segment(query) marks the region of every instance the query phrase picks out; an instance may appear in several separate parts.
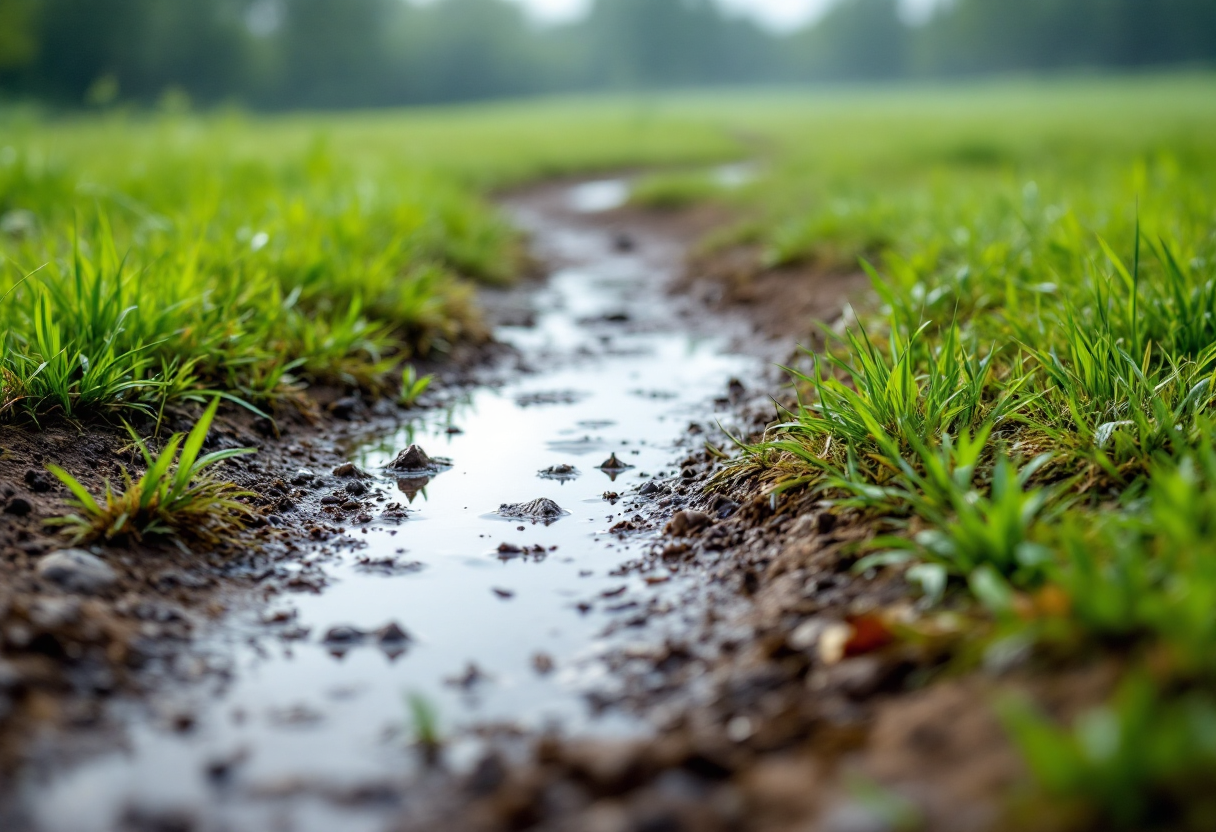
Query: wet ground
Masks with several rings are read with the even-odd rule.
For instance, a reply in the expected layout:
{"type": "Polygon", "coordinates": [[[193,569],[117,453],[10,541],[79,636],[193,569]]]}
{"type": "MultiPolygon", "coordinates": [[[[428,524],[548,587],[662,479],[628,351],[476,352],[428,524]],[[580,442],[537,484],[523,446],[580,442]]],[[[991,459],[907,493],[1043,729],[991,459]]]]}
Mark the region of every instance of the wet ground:
{"type": "Polygon", "coordinates": [[[626,183],[610,180],[536,192],[507,205],[534,238],[535,255],[556,270],[496,337],[514,347],[529,371],[502,385],[479,387],[443,412],[427,411],[389,435],[356,444],[343,493],[370,495],[378,510],[347,518],[347,537],[314,547],[298,563],[300,591],[224,619],[200,642],[200,682],[163,692],[153,703],[116,705],[124,742],[71,768],[28,772],[19,792],[32,829],[42,832],[107,832],[114,829],[280,830],[380,830],[398,809],[404,786],[420,771],[409,699],[433,708],[451,766],[471,765],[488,726],[500,733],[550,729],[608,738],[646,735],[651,726],[599,704],[611,698],[614,681],[600,657],[638,638],[660,642],[665,628],[682,629],[681,603],[696,587],[680,575],[624,570],[658,532],[632,502],[641,484],[678,474],[678,459],[700,448],[702,436],[689,423],[731,419],[724,395],[733,377],[758,377],[763,361],[730,350],[743,333],[727,321],[701,322],[694,333],[666,291],[686,255],[676,239],[634,229],[625,234],[598,218],[628,196],[626,183]],[[438,463],[426,471],[393,471],[387,466],[414,443],[438,463]],[[561,510],[530,520],[505,506],[549,499],[561,510]]]}

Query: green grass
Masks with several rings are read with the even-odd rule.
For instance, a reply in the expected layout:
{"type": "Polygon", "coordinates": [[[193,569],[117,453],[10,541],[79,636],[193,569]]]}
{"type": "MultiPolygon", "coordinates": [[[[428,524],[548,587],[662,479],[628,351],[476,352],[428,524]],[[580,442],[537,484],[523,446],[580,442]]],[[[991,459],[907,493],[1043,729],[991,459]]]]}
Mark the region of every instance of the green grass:
{"type": "Polygon", "coordinates": [[[1042,787],[1041,799],[1071,805],[1079,828],[1211,829],[1216,713],[1216,553],[1211,542],[1216,463],[1211,444],[1216,418],[1216,128],[1216,79],[1200,76],[1042,85],[1032,97],[1016,85],[906,94],[862,93],[856,102],[828,101],[773,129],[774,152],[765,177],[730,198],[753,217],[720,243],[748,242],[761,252],[757,267],[797,264],[813,271],[869,271],[876,296],[855,322],[830,335],[827,349],[801,357],[790,376],[800,402],[739,455],[718,484],[754,487],[774,496],[808,488],[860,515],[882,532],[858,553],[858,571],[891,566],[932,599],[973,597],[1000,635],[1039,644],[1047,655],[1118,657],[1127,680],[1118,695],[1069,726],[1056,724],[1025,702],[1009,704],[1005,718],[1042,787]],[[1034,612],[1040,597],[1055,598],[1048,616],[1034,612]]]}
{"type": "Polygon", "coordinates": [[[154,455],[143,440],[131,429],[131,436],[146,465],[145,473],[136,480],[124,471],[123,489],[115,491],[107,480],[103,496],[97,500],[70,472],[51,464],[47,469],[64,484],[73,496],[71,504],[77,512],[51,520],[51,524],[62,526],[76,543],[98,540],[140,540],[151,537],[173,537],[214,545],[228,539],[242,529],[251,512],[239,498],[249,495],[231,483],[216,477],[208,470],[225,459],[254,452],[250,449],[227,449],[200,455],[220,400],[217,396],[209,405],[188,435],[175,434],[169,438],[160,452],[154,455]]]}
{"type": "Polygon", "coordinates": [[[458,342],[486,337],[473,300],[473,286],[511,282],[524,262],[518,233],[486,197],[494,190],[571,171],[729,157],[738,145],[701,117],[661,113],[643,103],[605,101],[593,106],[569,102],[336,117],[152,116],[133,114],[51,120],[19,112],[0,113],[0,419],[69,418],[116,409],[156,409],[173,400],[203,400],[218,392],[265,411],[297,398],[311,384],[336,384],[378,392],[394,386],[393,369],[413,358],[445,353],[458,342]]]}
{"type": "MultiPolygon", "coordinates": [[[[1040,785],[1039,800],[1064,803],[1080,828],[1211,829],[1216,713],[1216,459],[1211,446],[1216,406],[1216,77],[1198,74],[926,87],[720,92],[636,99],[562,100],[379,114],[254,118],[236,114],[156,118],[133,114],[55,120],[17,110],[0,115],[0,418],[45,421],[225,396],[270,411],[320,383],[401,391],[407,401],[421,393],[411,362],[484,335],[472,301],[476,284],[510,282],[521,264],[521,241],[487,197],[533,179],[646,166],[678,171],[647,176],[634,199],[670,210],[711,200],[733,208],[741,222],[713,239],[757,252],[756,269],[789,266],[822,273],[869,271],[875,292],[820,351],[800,357],[790,376],[800,400],[719,481],[773,496],[809,488],[860,514],[880,533],[858,556],[858,569],[896,568],[932,600],[971,605],[982,632],[1038,645],[1046,656],[1116,658],[1126,678],[1120,693],[1071,725],[1055,724],[1031,703],[1010,701],[1002,710],[1040,785]],[[714,164],[756,158],[758,178],[729,188],[707,172],[714,164]]],[[[142,479],[102,503],[81,496],[80,531],[104,535],[117,521],[144,530],[142,479]]],[[[181,496],[162,456],[148,461],[152,492],[181,496]]]]}

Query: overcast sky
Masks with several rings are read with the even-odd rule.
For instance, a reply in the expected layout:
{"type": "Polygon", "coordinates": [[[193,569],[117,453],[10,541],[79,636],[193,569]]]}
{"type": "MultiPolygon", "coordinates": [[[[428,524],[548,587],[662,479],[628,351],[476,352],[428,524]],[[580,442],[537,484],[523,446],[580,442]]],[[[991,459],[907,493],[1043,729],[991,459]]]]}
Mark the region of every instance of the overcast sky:
{"type": "MultiPolygon", "coordinates": [[[[751,15],[774,28],[785,29],[795,27],[815,17],[836,0],[718,0],[722,5],[751,15]]],[[[524,5],[539,19],[552,22],[575,18],[585,10],[591,0],[514,0],[524,5]]],[[[913,15],[921,14],[940,0],[902,0],[907,12],[913,15]]]]}

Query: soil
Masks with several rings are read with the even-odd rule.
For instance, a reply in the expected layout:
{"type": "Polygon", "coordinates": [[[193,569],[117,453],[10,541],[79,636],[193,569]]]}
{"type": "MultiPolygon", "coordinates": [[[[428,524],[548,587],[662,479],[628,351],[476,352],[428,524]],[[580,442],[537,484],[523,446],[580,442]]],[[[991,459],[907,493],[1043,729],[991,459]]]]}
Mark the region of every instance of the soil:
{"type": "MultiPolygon", "coordinates": [[[[678,612],[697,623],[620,649],[608,658],[615,683],[598,706],[638,715],[655,728],[651,736],[610,741],[486,729],[486,751],[472,768],[446,769],[434,746],[420,750],[436,767],[406,792],[397,830],[722,830],[858,832],[917,828],[964,832],[1021,828],[1015,798],[1027,776],[991,707],[997,696],[1021,689],[1063,717],[1107,694],[1118,673],[1109,663],[1053,668],[1023,653],[978,659],[957,647],[989,625],[964,611],[920,606],[897,570],[855,572],[858,545],[879,531],[868,517],[829,510],[810,494],[764,497],[747,481],[724,492],[710,487],[722,459],[704,449],[680,459],[677,472],[610,499],[625,519],[611,530],[618,540],[644,543],[626,571],[658,587],[676,576],[695,576],[695,588],[678,608],[642,601],[620,627],[643,627],[678,612]]],[[[106,699],[214,672],[189,660],[193,634],[237,605],[257,605],[314,578],[307,569],[285,570],[311,538],[341,541],[367,501],[388,499],[372,490],[352,493],[358,470],[340,470],[353,437],[387,433],[403,414],[386,402],[368,403],[346,390],[317,390],[313,409],[279,414],[278,428],[243,411],[227,410],[212,431],[209,448],[257,446],[258,455],[229,461],[224,473],[250,492],[256,519],[242,539],[213,552],[187,552],[172,545],[129,542],[91,549],[118,572],[118,583],[94,596],[66,593],[36,576],[38,559],[65,545],[42,521],[64,511],[65,491],[41,471],[48,462],[63,466],[93,490],[136,465],[125,430],[110,423],[0,428],[0,646],[0,781],[19,765],[54,765],[57,755],[88,753],[64,737],[85,726],[103,739],[106,699]]],[[[744,347],[783,359],[791,343],[814,344],[810,319],[835,323],[846,303],[865,303],[865,276],[800,268],[764,269],[754,248],[698,253],[675,286],[692,321],[711,311],[747,316],[757,339],[744,347]]],[[[689,251],[726,219],[719,209],[656,212],[626,208],[586,218],[612,232],[622,248],[639,236],[663,237],[689,251]]],[[[721,395],[757,434],[772,420],[776,375],[752,389],[736,381],[721,395]]],[[[485,368],[504,355],[483,349],[441,368],[445,391],[488,377],[485,368]]],[[[527,287],[484,295],[496,323],[527,324],[527,287]]],[[[382,632],[330,632],[329,641],[406,643],[410,634],[394,623],[382,632]]],[[[690,447],[728,445],[720,430],[693,424],[690,447]]],[[[172,412],[160,435],[188,428],[194,414],[172,412]]],[[[481,676],[472,665],[454,684],[473,688],[481,676]]],[[[368,563],[368,569],[408,570],[413,564],[368,563]]],[[[551,672],[552,660],[537,654],[536,672],[551,672]]],[[[502,558],[526,555],[502,543],[502,558]]],[[[1057,828],[1036,815],[1033,829],[1057,828]]]]}
{"type": "MultiPolygon", "coordinates": [[[[320,578],[306,570],[283,568],[297,560],[306,542],[329,541],[342,547],[349,526],[358,525],[365,504],[385,501],[383,493],[351,490],[346,448],[360,436],[385,434],[406,415],[387,399],[368,400],[352,389],[316,387],[266,420],[236,406],[221,409],[204,447],[207,451],[240,447],[257,447],[257,454],[222,462],[221,475],[248,492],[252,517],[239,537],[211,550],[185,541],[124,539],[82,547],[114,569],[114,583],[96,593],[75,592],[39,576],[38,564],[51,553],[69,547],[70,541],[46,520],[69,513],[69,493],[45,468],[54,463],[75,476],[94,494],[102,493],[107,481],[121,485],[124,470],[138,477],[144,465],[120,420],[0,425],[0,821],[4,821],[2,785],[19,766],[47,766],[107,745],[106,704],[113,699],[153,691],[171,681],[196,681],[209,672],[205,662],[190,662],[191,641],[209,623],[236,608],[263,604],[280,593],[304,590],[320,578]]],[[[510,352],[500,345],[482,345],[460,350],[443,363],[445,388],[425,402],[433,406],[456,394],[476,377],[481,382],[509,364],[510,352]]],[[[175,431],[189,431],[202,407],[169,408],[159,428],[153,419],[125,416],[154,451],[175,431]]]]}
{"type": "Polygon", "coordinates": [[[768,267],[763,264],[763,252],[756,246],[741,244],[704,250],[690,258],[690,265],[676,289],[700,301],[714,311],[746,315],[760,334],[811,349],[822,348],[824,341],[822,326],[836,324],[847,305],[863,307],[871,302],[869,296],[870,280],[863,271],[821,267],[813,263],[796,264],[768,267]]]}

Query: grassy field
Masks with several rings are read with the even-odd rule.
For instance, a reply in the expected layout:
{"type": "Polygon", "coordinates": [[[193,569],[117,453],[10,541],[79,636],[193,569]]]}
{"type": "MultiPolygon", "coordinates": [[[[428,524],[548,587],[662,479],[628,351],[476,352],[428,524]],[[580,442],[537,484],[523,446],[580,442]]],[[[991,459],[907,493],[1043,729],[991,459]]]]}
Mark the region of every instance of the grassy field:
{"type": "MultiPolygon", "coordinates": [[[[759,217],[721,240],[759,245],[764,265],[795,263],[825,271],[865,267],[881,302],[792,374],[802,403],[741,454],[728,476],[760,483],[773,494],[809,487],[871,519],[879,534],[859,555],[857,570],[898,567],[925,596],[950,604],[969,594],[984,611],[977,638],[992,655],[1016,646],[1072,663],[1104,655],[1118,661],[1124,681],[1117,696],[1069,726],[1058,726],[1025,700],[1011,698],[998,705],[1048,799],[1065,802],[1095,828],[1210,829],[1216,818],[1216,551],[1216,450],[1216,85],[1210,77],[969,90],[897,100],[875,97],[825,103],[814,117],[777,126],[770,174],[733,198],[759,217]]],[[[666,189],[656,179],[646,194],[654,202],[666,189]]],[[[688,191],[688,182],[672,179],[667,192],[688,191]]]]}
{"type": "Polygon", "coordinates": [[[702,121],[662,114],[638,105],[610,102],[591,107],[560,103],[405,114],[265,119],[126,115],[56,121],[6,113],[0,154],[0,416],[7,418],[77,417],[116,408],[156,408],[166,402],[218,393],[267,409],[316,382],[342,383],[376,391],[392,378],[396,363],[484,335],[470,298],[473,283],[504,283],[516,277],[523,253],[517,235],[484,197],[492,189],[572,171],[722,158],[738,151],[731,140],[702,121]]]}
{"type": "Polygon", "coordinates": [[[510,281],[520,265],[520,240],[485,199],[494,189],[561,174],[646,165],[681,169],[646,178],[638,200],[670,207],[714,199],[731,206],[742,222],[715,235],[714,246],[754,246],[761,267],[794,264],[825,272],[867,268],[880,301],[793,374],[803,403],[740,454],[727,476],[774,494],[812,488],[869,519],[880,533],[858,557],[858,570],[897,568],[931,601],[973,611],[978,654],[1027,649],[1068,662],[1111,656],[1125,680],[1117,696],[1068,727],[1056,724],[1023,699],[998,704],[1037,777],[1042,800],[1062,801],[1094,828],[1211,829],[1216,819],[1216,388],[1216,77],[1198,75],[968,86],[959,88],[715,94],[638,101],[560,102],[352,117],[122,116],[55,121],[9,112],[0,142],[0,411],[5,419],[47,419],[224,394],[269,409],[318,381],[378,389],[390,384],[402,362],[481,335],[469,286],[510,281]],[[702,172],[710,162],[759,159],[759,178],[729,190],[702,172]]]}

